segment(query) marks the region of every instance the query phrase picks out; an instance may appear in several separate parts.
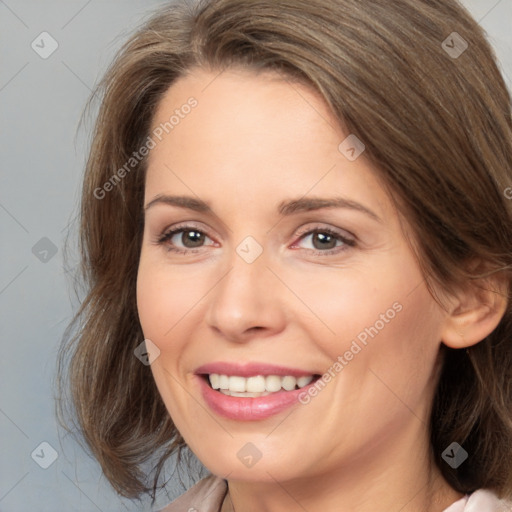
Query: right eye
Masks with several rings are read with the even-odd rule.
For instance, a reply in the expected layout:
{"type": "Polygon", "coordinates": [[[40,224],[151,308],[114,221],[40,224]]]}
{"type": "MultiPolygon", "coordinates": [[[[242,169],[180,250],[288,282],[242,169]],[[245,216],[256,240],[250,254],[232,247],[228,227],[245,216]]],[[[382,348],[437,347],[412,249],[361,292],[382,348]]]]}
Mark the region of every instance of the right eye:
{"type": "Polygon", "coordinates": [[[158,243],[166,246],[169,251],[173,251],[181,253],[185,253],[189,251],[196,252],[194,249],[199,249],[206,245],[215,245],[215,242],[202,231],[192,226],[180,226],[167,231],[158,239],[158,243]]]}

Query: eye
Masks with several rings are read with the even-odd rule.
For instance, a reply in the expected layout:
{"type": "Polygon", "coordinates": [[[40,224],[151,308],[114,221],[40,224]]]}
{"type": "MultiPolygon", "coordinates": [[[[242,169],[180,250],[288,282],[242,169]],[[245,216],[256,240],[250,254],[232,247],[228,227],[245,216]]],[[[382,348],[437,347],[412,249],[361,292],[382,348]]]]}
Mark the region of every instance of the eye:
{"type": "Polygon", "coordinates": [[[180,226],[167,231],[158,240],[158,244],[166,245],[168,250],[183,253],[204,247],[208,245],[215,245],[215,242],[199,229],[192,226],[180,226]]]}
{"type": "Polygon", "coordinates": [[[345,250],[349,247],[355,246],[355,240],[344,235],[330,228],[315,228],[317,229],[312,229],[301,235],[299,240],[292,245],[292,248],[300,247],[317,253],[330,254],[345,250]]]}

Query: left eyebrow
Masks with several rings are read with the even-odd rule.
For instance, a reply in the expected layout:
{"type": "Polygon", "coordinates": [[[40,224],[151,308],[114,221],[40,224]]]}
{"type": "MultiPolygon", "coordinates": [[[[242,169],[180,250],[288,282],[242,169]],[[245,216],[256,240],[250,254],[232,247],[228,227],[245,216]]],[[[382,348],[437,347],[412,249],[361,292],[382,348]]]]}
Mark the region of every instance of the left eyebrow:
{"type": "Polygon", "coordinates": [[[279,203],[278,211],[280,215],[287,216],[299,212],[317,210],[327,208],[343,208],[350,209],[361,212],[372,218],[374,220],[381,223],[383,222],[379,216],[367,207],[355,201],[342,197],[335,197],[331,198],[301,198],[279,203]]]}

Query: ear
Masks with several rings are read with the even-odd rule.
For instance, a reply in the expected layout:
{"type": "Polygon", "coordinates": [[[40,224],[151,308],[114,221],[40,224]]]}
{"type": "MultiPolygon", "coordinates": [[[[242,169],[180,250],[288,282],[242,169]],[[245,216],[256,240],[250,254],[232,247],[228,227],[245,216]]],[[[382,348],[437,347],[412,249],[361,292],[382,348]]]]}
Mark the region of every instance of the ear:
{"type": "Polygon", "coordinates": [[[485,278],[473,281],[451,298],[442,332],[441,341],[449,347],[456,349],[465,348],[476,344],[493,332],[500,322],[506,310],[508,302],[506,281],[503,276],[495,275],[491,278],[485,278]]]}

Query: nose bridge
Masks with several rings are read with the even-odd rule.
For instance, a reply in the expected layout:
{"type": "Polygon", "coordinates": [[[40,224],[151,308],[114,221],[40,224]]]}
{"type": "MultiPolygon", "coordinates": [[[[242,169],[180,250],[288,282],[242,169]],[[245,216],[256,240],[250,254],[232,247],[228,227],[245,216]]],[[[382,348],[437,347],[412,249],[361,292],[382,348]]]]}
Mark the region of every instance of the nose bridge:
{"type": "Polygon", "coordinates": [[[246,305],[259,302],[259,288],[258,284],[262,284],[265,279],[264,273],[269,271],[265,267],[263,259],[250,263],[245,262],[237,255],[232,258],[230,264],[230,271],[222,287],[222,294],[227,300],[236,299],[245,299],[246,305]]]}
{"type": "Polygon", "coordinates": [[[212,291],[207,318],[207,323],[213,328],[232,340],[244,340],[249,330],[275,332],[283,328],[284,324],[284,311],[275,288],[276,283],[272,284],[274,277],[267,267],[268,259],[262,246],[251,237],[246,237],[229,256],[229,270],[212,291]]]}
{"type": "Polygon", "coordinates": [[[269,256],[269,251],[264,249],[263,245],[251,235],[247,235],[234,247],[227,253],[227,258],[230,271],[224,284],[225,291],[230,295],[247,294],[252,301],[258,301],[258,283],[263,284],[266,278],[265,274],[269,272],[267,268],[269,256]]]}

